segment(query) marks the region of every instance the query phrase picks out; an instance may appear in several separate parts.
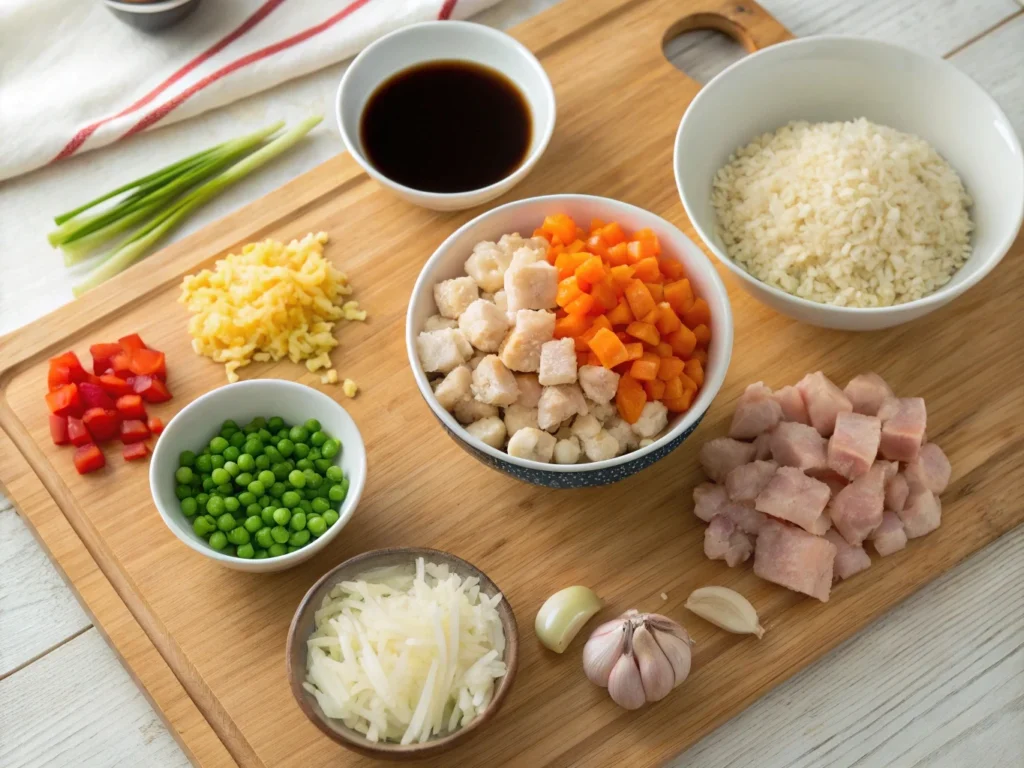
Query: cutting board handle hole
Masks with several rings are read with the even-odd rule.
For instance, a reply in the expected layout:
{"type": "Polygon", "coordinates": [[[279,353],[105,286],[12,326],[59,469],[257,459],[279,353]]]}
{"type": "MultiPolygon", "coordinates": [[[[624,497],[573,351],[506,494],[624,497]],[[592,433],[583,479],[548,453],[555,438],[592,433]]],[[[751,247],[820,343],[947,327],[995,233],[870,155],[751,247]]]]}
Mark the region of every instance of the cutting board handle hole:
{"type": "MultiPolygon", "coordinates": [[[[691,22],[701,22],[701,16],[687,18],[668,30],[662,44],[663,53],[671,64],[693,80],[701,84],[705,84],[726,68],[746,55],[747,51],[735,37],[719,28],[708,26],[690,26],[691,22]]],[[[713,17],[722,22],[727,22],[723,17],[713,17]]]]}

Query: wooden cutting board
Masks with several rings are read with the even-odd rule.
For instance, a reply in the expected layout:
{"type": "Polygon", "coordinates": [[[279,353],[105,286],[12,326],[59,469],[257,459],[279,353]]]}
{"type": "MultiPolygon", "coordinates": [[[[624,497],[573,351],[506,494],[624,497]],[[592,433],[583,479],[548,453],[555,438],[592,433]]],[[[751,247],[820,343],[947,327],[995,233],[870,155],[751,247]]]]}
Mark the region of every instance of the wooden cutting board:
{"type": "MultiPolygon", "coordinates": [[[[168,248],[89,295],[0,341],[0,482],[191,758],[202,766],[355,766],[369,763],[321,736],[292,701],[283,670],[285,635],[292,613],[305,590],[327,569],[358,552],[383,546],[420,545],[449,550],[477,564],[507,591],[522,631],[520,676],[501,714],[478,739],[429,765],[647,766],[662,763],[959,561],[1024,520],[1024,336],[1017,307],[1024,288],[1023,238],[994,273],[953,305],[902,328],[870,334],[839,333],[800,325],[757,304],[723,271],[734,305],[736,341],[729,378],[694,438],[654,467],[610,488],[555,492],[523,485],[476,462],[446,437],[415,390],[402,339],[407,298],[421,265],[447,235],[480,210],[444,215],[410,207],[377,186],[346,156],[338,156],[267,197],[168,248]],[[245,375],[297,379],[342,400],[365,436],[370,468],[367,492],[344,534],[314,560],[283,574],[250,575],[222,569],[185,548],[166,530],[149,500],[146,464],[125,464],[113,453],[108,470],[81,478],[72,470],[71,451],[51,445],[43,400],[48,356],[136,331],[168,356],[174,400],[153,410],[166,420],[196,397],[225,383],[222,367],[192,354],[178,297],[180,278],[257,238],[288,239],[321,229],[332,236],[327,253],[350,276],[370,320],[342,328],[335,364],[364,389],[354,401],[291,364],[251,366],[245,375]],[[823,605],[758,580],[748,566],[731,570],[702,556],[702,526],[690,513],[698,444],[724,432],[737,396],[754,379],[779,386],[821,368],[840,383],[865,369],[879,371],[902,394],[927,397],[930,437],[945,448],[954,466],[941,529],[837,588],[823,605]],[[574,583],[591,585],[608,602],[600,621],[632,608],[660,611],[682,621],[696,640],[693,675],[669,699],[634,714],[618,709],[581,674],[579,638],[563,657],[541,650],[530,630],[536,610],[551,592],[574,583]],[[681,608],[690,590],[710,583],[736,587],[757,606],[768,633],[762,641],[725,634],[681,608]]],[[[713,0],[567,0],[513,31],[542,61],[555,85],[559,125],[539,167],[507,199],[557,192],[591,193],[625,200],[660,214],[693,234],[677,197],[671,163],[674,130],[698,86],[664,60],[662,41],[687,28],[712,27],[731,33],[751,50],[790,38],[787,31],[749,0],[714,5],[713,0]]]]}

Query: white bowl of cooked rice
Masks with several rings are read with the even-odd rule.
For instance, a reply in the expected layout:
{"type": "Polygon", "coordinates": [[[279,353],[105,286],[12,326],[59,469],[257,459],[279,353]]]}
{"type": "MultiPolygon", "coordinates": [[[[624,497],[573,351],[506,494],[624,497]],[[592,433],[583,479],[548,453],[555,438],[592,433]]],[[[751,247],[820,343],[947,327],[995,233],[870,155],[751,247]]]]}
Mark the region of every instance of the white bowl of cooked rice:
{"type": "Polygon", "coordinates": [[[754,297],[781,313],[813,325],[848,330],[875,330],[905,323],[940,308],[984,278],[999,263],[1017,236],[1024,213],[1024,156],[1010,121],[990,96],[949,62],[879,41],[825,35],[778,44],[740,60],[708,83],[687,109],[677,133],[674,158],[676,182],[688,216],[706,245],[754,297]]]}

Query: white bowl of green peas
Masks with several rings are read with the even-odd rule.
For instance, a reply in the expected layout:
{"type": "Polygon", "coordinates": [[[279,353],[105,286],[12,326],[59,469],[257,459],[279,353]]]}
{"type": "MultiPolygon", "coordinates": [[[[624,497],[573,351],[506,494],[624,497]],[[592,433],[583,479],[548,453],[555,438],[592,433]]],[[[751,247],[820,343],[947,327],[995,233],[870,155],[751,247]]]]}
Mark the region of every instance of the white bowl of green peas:
{"type": "Polygon", "coordinates": [[[351,517],[364,489],[367,467],[365,447],[354,421],[338,403],[315,389],[290,381],[267,379],[230,384],[205,394],[180,411],[167,425],[156,444],[150,467],[150,485],[156,508],[172,533],[191,549],[227,567],[248,572],[270,572],[288,569],[315,556],[335,538],[351,517]]]}

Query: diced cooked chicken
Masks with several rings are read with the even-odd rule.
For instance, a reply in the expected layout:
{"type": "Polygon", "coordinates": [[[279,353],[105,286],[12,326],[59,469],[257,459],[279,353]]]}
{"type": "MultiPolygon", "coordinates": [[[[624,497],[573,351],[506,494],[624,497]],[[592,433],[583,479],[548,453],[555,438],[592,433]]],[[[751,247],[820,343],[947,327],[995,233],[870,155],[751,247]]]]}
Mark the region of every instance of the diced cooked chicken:
{"type": "Polygon", "coordinates": [[[588,398],[600,404],[608,403],[616,396],[620,375],[614,371],[607,369],[602,366],[596,366],[584,365],[579,368],[578,373],[579,382],[584,392],[588,398]]]}
{"type": "Polygon", "coordinates": [[[580,444],[577,438],[574,436],[567,439],[558,439],[555,445],[553,456],[554,462],[558,464],[574,464],[578,462],[581,455],[581,449],[580,444]]]}
{"type": "Polygon", "coordinates": [[[823,470],[828,467],[827,452],[827,442],[813,427],[797,422],[781,422],[771,434],[770,442],[772,458],[779,464],[785,466],[792,466],[802,470],[823,470]]]}
{"type": "Polygon", "coordinates": [[[500,290],[493,294],[493,302],[497,308],[508,316],[508,309],[507,296],[504,290],[500,290]]]}
{"type": "Polygon", "coordinates": [[[539,383],[544,386],[575,383],[577,379],[577,360],[574,339],[568,337],[560,339],[548,341],[542,344],[538,374],[539,383]]]}
{"type": "Polygon", "coordinates": [[[774,461],[762,461],[756,460],[750,463],[739,466],[728,473],[725,480],[725,486],[728,497],[733,501],[746,501],[753,502],[760,493],[773,477],[778,467],[774,461]]]}
{"type": "Polygon", "coordinates": [[[724,560],[729,567],[734,567],[747,560],[754,551],[754,542],[752,537],[737,528],[733,521],[720,515],[716,515],[705,530],[704,545],[705,556],[713,560],[724,560]]]}
{"type": "Polygon", "coordinates": [[[542,345],[553,338],[555,322],[555,315],[547,311],[519,310],[515,316],[515,325],[500,347],[499,354],[504,364],[512,370],[522,372],[536,372],[539,367],[542,345]]]}
{"type": "Polygon", "coordinates": [[[487,355],[487,353],[482,352],[478,352],[469,359],[467,365],[473,372],[487,355]]]}
{"type": "Polygon", "coordinates": [[[602,424],[596,417],[588,413],[588,414],[577,416],[573,421],[571,428],[571,433],[581,439],[594,437],[602,430],[602,424]]]}
{"type": "Polygon", "coordinates": [[[722,485],[708,482],[703,482],[694,487],[693,491],[694,511],[695,516],[705,522],[709,522],[728,501],[725,489],[722,485]]]}
{"type": "Polygon", "coordinates": [[[491,447],[498,449],[502,448],[506,435],[506,428],[504,422],[498,416],[490,416],[474,422],[466,426],[466,432],[480,440],[491,447]]]}
{"type": "Polygon", "coordinates": [[[546,249],[538,249],[527,243],[514,251],[510,265],[510,269],[515,267],[528,265],[542,261],[546,261],[546,249]]]}
{"type": "Polygon", "coordinates": [[[857,478],[834,496],[829,507],[830,514],[834,527],[850,544],[859,546],[881,522],[884,504],[885,469],[874,465],[867,473],[857,478]]]}
{"type": "Polygon", "coordinates": [[[482,290],[493,293],[502,289],[504,280],[504,274],[511,261],[512,253],[495,242],[480,242],[475,245],[472,253],[465,263],[465,272],[472,277],[482,290]]]}
{"type": "Polygon", "coordinates": [[[657,401],[651,401],[644,404],[640,417],[632,426],[632,431],[641,438],[651,438],[658,434],[668,425],[668,410],[664,403],[657,401]]]}
{"type": "Polygon", "coordinates": [[[844,580],[870,567],[871,561],[869,556],[862,546],[849,544],[836,530],[829,530],[823,536],[834,545],[837,551],[833,568],[835,580],[844,580]]]}
{"type": "Polygon", "coordinates": [[[926,443],[921,446],[916,459],[908,463],[904,473],[909,488],[915,490],[924,488],[939,496],[946,488],[951,476],[951,466],[948,459],[940,447],[933,443],[926,443]]]}
{"type": "Polygon", "coordinates": [[[447,373],[466,362],[474,353],[471,345],[462,332],[457,329],[440,329],[438,330],[421,332],[416,338],[417,353],[424,371],[428,373],[434,372],[447,373]]]}
{"type": "Polygon", "coordinates": [[[538,403],[538,425],[543,430],[554,430],[564,421],[578,414],[587,414],[587,409],[583,394],[577,385],[558,385],[544,388],[538,403]]]}
{"type": "Polygon", "coordinates": [[[771,390],[760,381],[748,386],[738,400],[729,431],[729,437],[740,439],[753,439],[764,433],[771,431],[782,419],[782,408],[773,396],[771,390]]]}
{"type": "Polygon", "coordinates": [[[888,509],[883,512],[882,522],[872,533],[870,538],[877,553],[882,556],[887,556],[905,548],[908,540],[903,524],[896,512],[888,509]]]}
{"type": "Polygon", "coordinates": [[[827,602],[833,578],[833,566],[837,551],[835,545],[824,538],[810,534],[799,528],[768,520],[762,527],[756,541],[754,560],[754,573],[762,579],[827,602]]]}
{"type": "Polygon", "coordinates": [[[537,408],[529,408],[516,402],[505,407],[504,412],[504,422],[509,438],[521,429],[530,427],[535,429],[539,427],[537,420],[538,416],[537,408]]]}
{"type": "Polygon", "coordinates": [[[843,391],[853,407],[854,412],[871,416],[876,416],[882,404],[886,399],[894,397],[893,391],[881,376],[872,372],[855,376],[848,383],[843,391]]]}
{"type": "Polygon", "coordinates": [[[424,323],[423,331],[432,331],[446,329],[453,329],[458,327],[458,321],[444,317],[438,314],[430,316],[424,323]]]}
{"type": "Polygon", "coordinates": [[[543,462],[551,462],[556,444],[556,438],[552,435],[539,429],[525,428],[516,432],[509,440],[507,449],[510,456],[519,458],[543,462]]]}
{"type": "Polygon", "coordinates": [[[482,402],[500,406],[506,406],[515,402],[519,394],[515,377],[496,355],[487,355],[472,373],[471,390],[474,398],[482,402]]]}
{"type": "Polygon", "coordinates": [[[848,479],[852,480],[866,473],[875,460],[879,446],[881,431],[881,422],[877,417],[851,412],[841,411],[836,416],[834,432],[829,440],[827,454],[829,467],[848,479]]]}
{"type": "Polygon", "coordinates": [[[899,473],[887,481],[885,486],[884,509],[896,512],[901,511],[904,507],[910,492],[908,481],[903,473],[899,473]]]}
{"type": "Polygon", "coordinates": [[[890,398],[884,402],[879,411],[878,415],[882,422],[881,436],[879,452],[881,456],[892,461],[913,462],[917,457],[925,436],[926,424],[926,410],[925,401],[921,398],[890,398]]]}
{"type": "Polygon", "coordinates": [[[504,276],[504,287],[509,312],[527,309],[538,310],[555,308],[558,282],[558,270],[544,259],[530,263],[516,263],[515,258],[504,276]]]}
{"type": "Polygon", "coordinates": [[[923,536],[938,528],[941,522],[941,502],[935,494],[927,489],[922,488],[911,492],[903,509],[897,512],[908,538],[915,538],[923,536]]]}
{"type": "Polygon", "coordinates": [[[617,409],[614,403],[599,403],[588,398],[585,398],[588,412],[594,415],[601,423],[607,423],[617,416],[617,409]]]}
{"type": "Polygon", "coordinates": [[[540,385],[536,374],[526,373],[516,373],[515,377],[519,391],[519,397],[516,404],[529,408],[536,408],[543,390],[542,386],[540,385]]]}
{"type": "Polygon", "coordinates": [[[604,429],[613,437],[617,440],[619,447],[618,454],[620,455],[634,450],[641,447],[641,439],[632,428],[630,424],[616,415],[608,419],[605,423],[604,429]]]}
{"type": "Polygon", "coordinates": [[[824,437],[829,437],[833,432],[837,414],[842,411],[852,411],[852,405],[844,393],[820,371],[803,376],[796,386],[802,397],[806,406],[811,425],[824,437]]]}
{"type": "Polygon", "coordinates": [[[773,396],[781,407],[783,420],[810,425],[810,418],[808,414],[806,405],[800,392],[793,385],[787,385],[776,391],[773,396]]]}
{"type": "Polygon", "coordinates": [[[770,516],[793,523],[808,530],[814,527],[829,501],[830,493],[827,485],[806,475],[795,467],[779,467],[755,499],[755,509],[770,516]]]}
{"type": "Polygon", "coordinates": [[[462,424],[468,424],[482,419],[500,415],[497,406],[492,405],[478,401],[474,398],[470,397],[467,399],[461,400],[454,406],[454,414],[457,420],[462,424]]]}
{"type": "Polygon", "coordinates": [[[506,315],[492,303],[482,299],[476,299],[461,314],[458,321],[459,328],[475,348],[485,352],[497,352],[508,330],[509,325],[506,315]]]}
{"type": "Polygon", "coordinates": [[[755,460],[768,460],[772,458],[771,445],[771,433],[765,433],[758,436],[753,442],[755,449],[755,460]]]}
{"type": "Polygon", "coordinates": [[[479,290],[477,284],[472,277],[465,276],[438,282],[434,287],[434,297],[439,313],[446,318],[457,319],[468,307],[471,303],[479,298],[479,290]]]}
{"type": "Polygon", "coordinates": [[[699,452],[699,461],[704,471],[713,481],[722,483],[730,471],[739,466],[753,461],[756,447],[751,443],[743,442],[727,437],[711,439],[703,445],[699,452]]]}
{"type": "Polygon", "coordinates": [[[610,434],[606,430],[602,429],[596,436],[582,440],[583,448],[587,458],[593,461],[600,461],[613,458],[619,453],[619,442],[610,434]]]}
{"type": "Polygon", "coordinates": [[[448,411],[452,411],[458,402],[470,396],[470,387],[472,374],[468,366],[462,365],[455,368],[447,374],[443,380],[438,383],[434,390],[435,397],[440,405],[448,411]]]}

